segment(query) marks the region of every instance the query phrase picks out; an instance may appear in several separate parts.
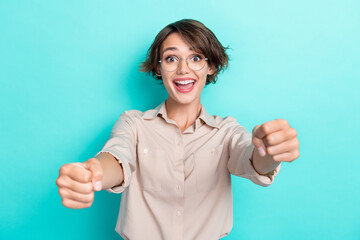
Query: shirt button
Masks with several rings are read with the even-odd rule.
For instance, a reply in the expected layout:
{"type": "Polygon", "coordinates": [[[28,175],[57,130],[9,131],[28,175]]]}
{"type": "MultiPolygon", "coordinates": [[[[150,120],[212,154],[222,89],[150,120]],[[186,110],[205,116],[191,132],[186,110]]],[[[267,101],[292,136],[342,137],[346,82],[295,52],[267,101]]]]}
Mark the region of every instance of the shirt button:
{"type": "Polygon", "coordinates": [[[177,187],[177,190],[180,190],[181,188],[179,184],[177,187]]]}
{"type": "Polygon", "coordinates": [[[176,215],[176,216],[180,216],[181,215],[181,211],[179,210],[177,210],[176,215]]]}
{"type": "Polygon", "coordinates": [[[148,149],[146,147],[144,150],[145,155],[147,152],[148,154],[148,149]]]}

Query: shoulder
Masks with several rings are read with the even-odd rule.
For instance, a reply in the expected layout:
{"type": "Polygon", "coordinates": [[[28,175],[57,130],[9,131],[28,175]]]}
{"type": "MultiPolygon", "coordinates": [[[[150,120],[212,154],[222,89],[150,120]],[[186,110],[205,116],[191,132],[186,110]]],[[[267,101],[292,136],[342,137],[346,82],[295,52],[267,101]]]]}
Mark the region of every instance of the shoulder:
{"type": "Polygon", "coordinates": [[[129,118],[135,119],[138,118],[142,118],[142,117],[144,113],[144,112],[137,110],[126,110],[128,111],[124,111],[120,116],[120,117],[129,118]]]}
{"type": "Polygon", "coordinates": [[[144,113],[138,110],[127,110],[120,114],[114,125],[114,129],[117,129],[126,127],[135,128],[138,121],[142,116],[143,114],[144,113]]]}
{"type": "Polygon", "coordinates": [[[130,118],[134,120],[146,119],[150,119],[155,118],[158,112],[158,110],[156,109],[150,109],[148,110],[143,112],[138,110],[128,110],[122,113],[120,117],[130,118]]]}
{"type": "Polygon", "coordinates": [[[135,123],[141,121],[145,119],[152,119],[156,117],[159,111],[158,109],[151,109],[144,111],[145,112],[138,110],[129,110],[125,111],[120,115],[119,120],[122,121],[124,120],[130,123],[135,123]]]}
{"type": "Polygon", "coordinates": [[[140,122],[144,114],[144,112],[137,110],[128,110],[123,112],[122,112],[118,118],[113,126],[112,130],[112,134],[119,133],[131,132],[136,133],[140,122]]]}
{"type": "Polygon", "coordinates": [[[209,117],[208,117],[210,121],[211,122],[218,126],[219,128],[228,127],[235,125],[240,125],[234,117],[230,116],[223,117],[216,115],[209,115],[209,117]]]}
{"type": "Polygon", "coordinates": [[[219,129],[231,133],[229,134],[240,133],[249,133],[249,131],[237,121],[234,117],[230,116],[222,117],[215,115],[213,115],[212,118],[214,122],[218,127],[219,129]]]}

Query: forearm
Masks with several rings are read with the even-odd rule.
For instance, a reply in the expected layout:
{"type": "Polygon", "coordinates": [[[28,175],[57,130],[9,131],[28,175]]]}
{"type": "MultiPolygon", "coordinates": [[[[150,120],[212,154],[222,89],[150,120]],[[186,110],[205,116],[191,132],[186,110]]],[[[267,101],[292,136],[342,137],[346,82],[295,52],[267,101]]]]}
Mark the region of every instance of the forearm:
{"type": "Polygon", "coordinates": [[[269,155],[268,154],[263,157],[261,157],[256,149],[253,152],[252,158],[252,162],[255,169],[258,173],[262,175],[266,175],[271,172],[277,167],[279,166],[281,162],[277,162],[273,160],[271,156],[269,155]]]}
{"type": "Polygon", "coordinates": [[[124,176],[123,170],[120,164],[119,163],[111,154],[107,153],[100,153],[96,158],[99,160],[103,171],[102,188],[102,190],[111,188],[112,187],[119,185],[123,182],[124,176]]]}

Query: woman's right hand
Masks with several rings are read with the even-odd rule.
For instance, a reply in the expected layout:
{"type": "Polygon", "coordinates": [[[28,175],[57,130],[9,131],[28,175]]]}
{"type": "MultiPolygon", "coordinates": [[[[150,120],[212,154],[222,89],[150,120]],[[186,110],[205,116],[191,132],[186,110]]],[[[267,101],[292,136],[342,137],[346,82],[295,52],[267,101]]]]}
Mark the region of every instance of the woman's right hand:
{"type": "Polygon", "coordinates": [[[66,207],[76,209],[83,208],[87,208],[91,206],[93,202],[94,198],[94,191],[98,191],[102,190],[102,185],[103,171],[99,160],[95,158],[92,158],[87,161],[82,163],[72,163],[66,164],[61,167],[59,171],[59,176],[56,181],[56,185],[58,186],[58,192],[62,199],[62,204],[66,207]]]}

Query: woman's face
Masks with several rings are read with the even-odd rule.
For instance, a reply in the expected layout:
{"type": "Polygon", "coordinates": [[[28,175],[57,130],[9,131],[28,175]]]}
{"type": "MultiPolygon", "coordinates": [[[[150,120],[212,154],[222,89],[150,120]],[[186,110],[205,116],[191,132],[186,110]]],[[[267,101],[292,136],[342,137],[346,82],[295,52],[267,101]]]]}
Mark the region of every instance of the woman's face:
{"type": "Polygon", "coordinates": [[[209,66],[206,60],[202,69],[196,71],[189,68],[186,60],[190,55],[189,64],[191,59],[198,61],[198,53],[193,50],[181,37],[179,33],[171,33],[165,40],[162,45],[160,55],[162,62],[160,65],[160,74],[157,76],[161,76],[165,87],[168,93],[168,99],[181,104],[188,104],[196,102],[200,102],[201,93],[205,85],[207,76],[214,73],[214,68],[209,66]],[[179,64],[174,71],[166,71],[164,68],[165,61],[170,62],[174,61],[177,58],[179,64]]]}

